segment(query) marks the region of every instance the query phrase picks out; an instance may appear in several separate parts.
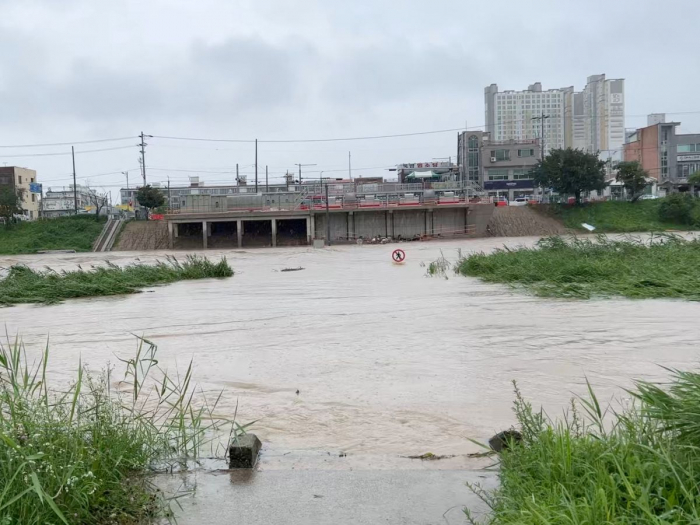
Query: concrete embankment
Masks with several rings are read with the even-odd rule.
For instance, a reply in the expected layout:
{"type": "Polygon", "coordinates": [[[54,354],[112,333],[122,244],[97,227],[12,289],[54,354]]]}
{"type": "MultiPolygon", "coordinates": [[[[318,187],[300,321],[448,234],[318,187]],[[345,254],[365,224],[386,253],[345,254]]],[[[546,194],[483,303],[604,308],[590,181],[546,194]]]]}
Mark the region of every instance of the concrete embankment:
{"type": "Polygon", "coordinates": [[[140,251],[168,249],[168,234],[167,225],[161,221],[132,221],[125,224],[113,248],[113,251],[140,251]]]}

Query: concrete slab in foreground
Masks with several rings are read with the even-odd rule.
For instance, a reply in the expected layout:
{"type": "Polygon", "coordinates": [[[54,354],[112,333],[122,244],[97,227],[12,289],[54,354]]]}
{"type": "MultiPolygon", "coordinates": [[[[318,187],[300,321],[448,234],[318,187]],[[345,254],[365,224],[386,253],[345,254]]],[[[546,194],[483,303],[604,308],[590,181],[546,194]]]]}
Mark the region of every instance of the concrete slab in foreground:
{"type": "Polygon", "coordinates": [[[235,524],[258,525],[326,525],[369,525],[388,524],[417,525],[453,525],[466,523],[462,509],[466,506],[482,514],[486,509],[482,502],[465,487],[465,482],[478,483],[488,489],[495,488],[497,481],[496,474],[482,471],[448,470],[390,470],[362,471],[312,470],[283,470],[279,471],[239,471],[201,472],[184,477],[176,475],[160,480],[159,485],[167,491],[175,491],[180,487],[195,488],[195,494],[178,500],[183,508],[176,513],[179,525],[230,525],[235,524]]]}

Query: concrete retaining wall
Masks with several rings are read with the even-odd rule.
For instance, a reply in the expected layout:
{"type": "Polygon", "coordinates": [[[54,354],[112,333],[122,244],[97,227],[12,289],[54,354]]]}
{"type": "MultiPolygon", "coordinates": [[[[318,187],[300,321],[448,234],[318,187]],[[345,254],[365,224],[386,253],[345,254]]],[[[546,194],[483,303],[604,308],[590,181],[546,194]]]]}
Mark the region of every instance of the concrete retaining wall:
{"type": "Polygon", "coordinates": [[[450,235],[464,233],[466,230],[468,222],[468,209],[438,209],[433,212],[432,231],[433,235],[450,235]]]}
{"type": "MultiPolygon", "coordinates": [[[[478,235],[485,235],[487,226],[494,209],[492,206],[480,205],[467,208],[450,208],[427,210],[401,209],[336,213],[331,213],[331,241],[352,241],[360,237],[366,239],[376,237],[410,238],[425,235],[459,235],[467,232],[467,228],[478,235]]],[[[316,238],[326,238],[326,214],[319,213],[314,216],[316,238]]]]}
{"type": "Polygon", "coordinates": [[[411,238],[416,235],[423,235],[426,231],[426,216],[427,212],[424,210],[394,210],[393,215],[393,237],[411,238]]]}
{"type": "Polygon", "coordinates": [[[487,228],[496,208],[491,205],[477,205],[475,206],[470,206],[468,216],[468,225],[474,228],[473,234],[476,236],[487,236],[487,228]]]}

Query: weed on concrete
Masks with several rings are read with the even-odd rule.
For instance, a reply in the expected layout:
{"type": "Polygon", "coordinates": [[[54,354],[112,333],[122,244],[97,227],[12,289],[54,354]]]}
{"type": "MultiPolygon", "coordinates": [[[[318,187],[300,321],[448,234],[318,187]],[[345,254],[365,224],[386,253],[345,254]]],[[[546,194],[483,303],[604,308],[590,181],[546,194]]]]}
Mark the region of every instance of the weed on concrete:
{"type": "Polygon", "coordinates": [[[92,375],[78,363],[75,380],[69,385],[49,385],[50,368],[48,347],[38,361],[29,360],[20,341],[0,346],[0,524],[130,524],[151,523],[153,519],[172,516],[168,503],[149,481],[149,474],[164,469],[164,465],[183,464],[189,458],[196,458],[213,434],[236,435],[245,428],[214,414],[218,400],[206,400],[195,394],[191,362],[184,375],[172,375],[158,366],[157,349],[153,343],[140,338],[135,357],[121,361],[126,370],[123,378],[114,378],[111,368],[98,376],[92,375]]]}
{"type": "MultiPolygon", "coordinates": [[[[516,387],[515,409],[522,441],[514,443],[499,455],[501,486],[495,493],[488,493],[477,487],[471,487],[492,509],[488,523],[501,524],[683,524],[700,523],[700,373],[672,371],[672,382],[665,388],[640,381],[629,393],[632,401],[615,410],[604,410],[589,384],[589,395],[572,401],[572,407],[563,419],[554,421],[525,401],[516,387]]],[[[467,510],[470,521],[476,523],[467,510]]]]}

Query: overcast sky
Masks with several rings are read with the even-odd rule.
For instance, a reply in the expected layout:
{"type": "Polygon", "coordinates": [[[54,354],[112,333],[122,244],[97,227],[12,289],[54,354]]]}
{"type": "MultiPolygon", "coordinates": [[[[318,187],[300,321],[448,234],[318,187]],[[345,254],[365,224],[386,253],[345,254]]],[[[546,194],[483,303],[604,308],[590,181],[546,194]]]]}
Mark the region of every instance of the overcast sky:
{"type": "MultiPolygon", "coordinates": [[[[545,89],[567,86],[583,89],[588,75],[604,73],[610,78],[626,78],[626,127],[644,126],[647,112],[669,112],[669,118],[682,122],[682,132],[700,132],[700,52],[697,44],[698,0],[670,0],[662,4],[645,0],[503,0],[494,3],[469,0],[379,0],[355,2],[323,0],[0,0],[0,156],[3,163],[34,168],[45,188],[70,184],[71,155],[22,157],[15,155],[69,153],[70,147],[10,148],[6,146],[131,137],[122,141],[76,145],[78,180],[114,192],[127,181],[118,172],[129,170],[132,184],[138,179],[137,135],[142,131],[155,136],[275,140],[370,136],[483,126],[484,117],[483,88],[495,82],[502,89],[522,89],[539,80],[545,89]],[[121,148],[87,154],[84,150],[121,148]]],[[[273,182],[297,163],[318,165],[304,169],[340,177],[346,175],[348,151],[352,151],[354,175],[393,175],[383,169],[401,163],[456,156],[456,131],[424,136],[342,142],[261,143],[259,149],[260,181],[268,164],[273,182]]],[[[233,182],[236,162],[252,183],[254,147],[249,143],[179,141],[154,138],[147,142],[148,182],[165,181],[169,174],[173,184],[184,184],[192,174],[210,184],[233,182]]]]}

